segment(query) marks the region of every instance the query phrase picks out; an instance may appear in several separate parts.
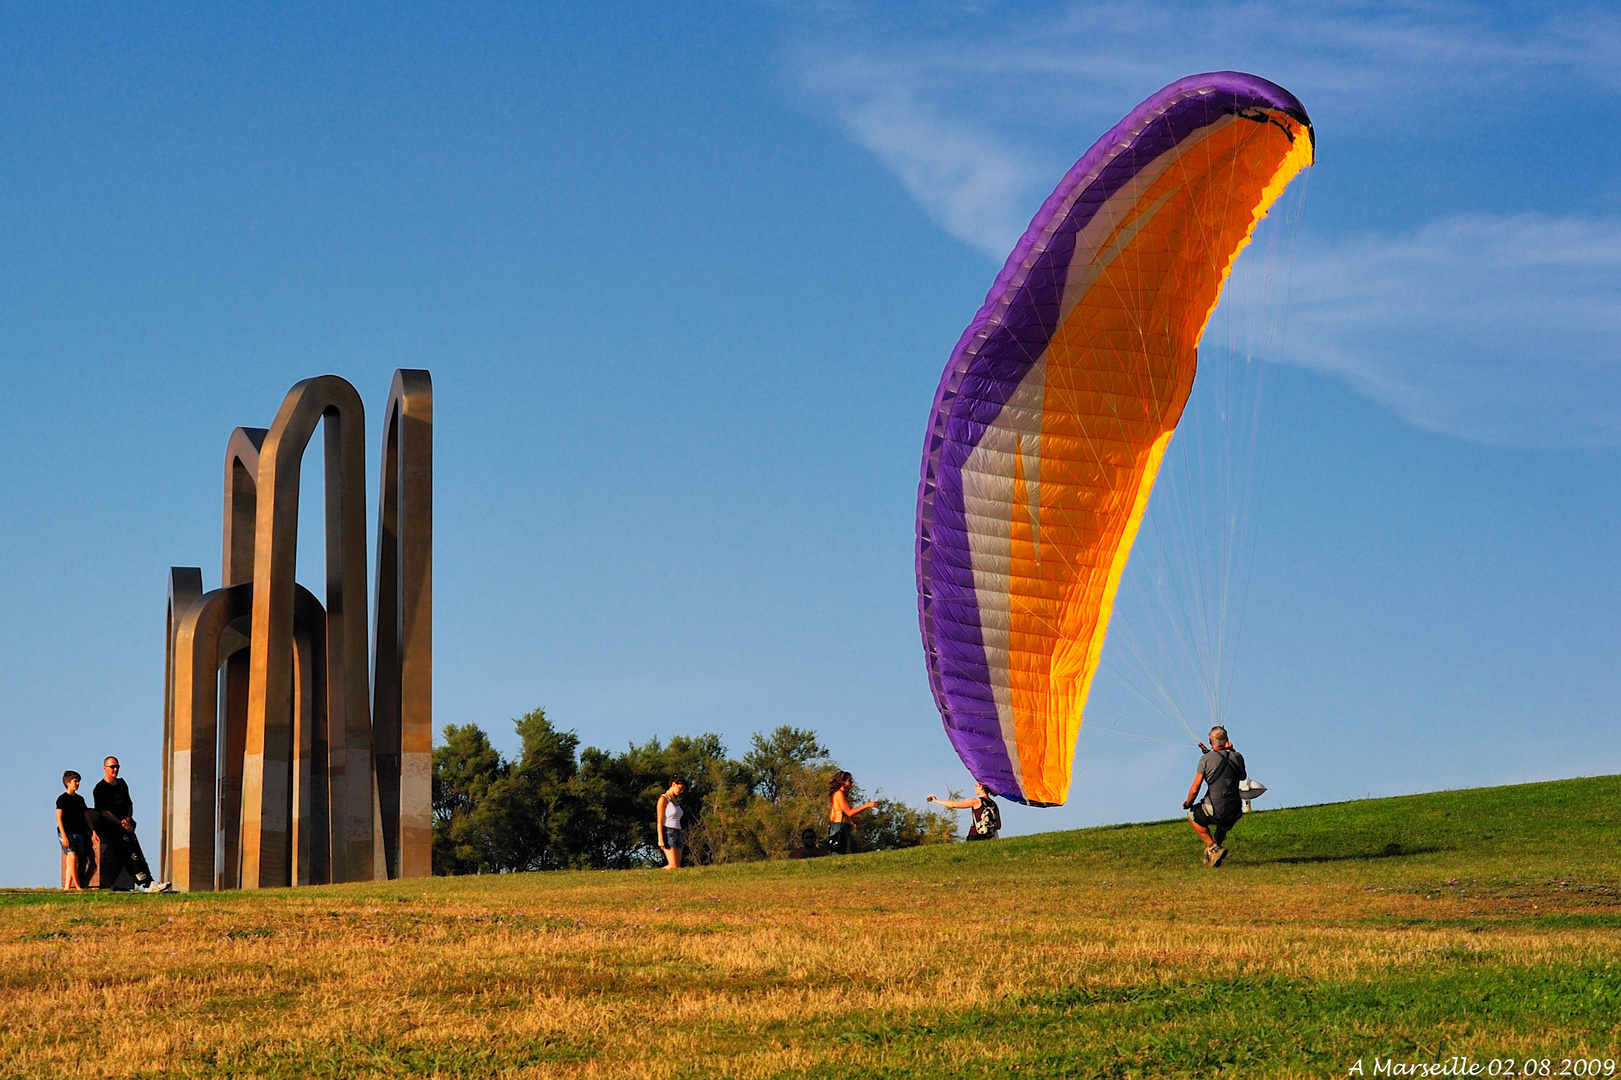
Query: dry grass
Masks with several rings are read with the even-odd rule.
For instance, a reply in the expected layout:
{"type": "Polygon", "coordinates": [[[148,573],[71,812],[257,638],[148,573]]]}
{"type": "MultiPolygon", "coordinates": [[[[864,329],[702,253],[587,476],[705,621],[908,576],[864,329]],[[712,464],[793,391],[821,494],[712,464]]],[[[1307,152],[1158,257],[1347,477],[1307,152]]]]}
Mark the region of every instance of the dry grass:
{"type": "MultiPolygon", "coordinates": [[[[1213,873],[1194,864],[1195,846],[1181,824],[1063,834],[837,860],[710,869],[505,876],[249,894],[160,897],[14,893],[0,902],[0,1074],[21,1076],[132,1075],[159,1070],[186,1075],[702,1076],[1197,1075],[1239,1067],[1249,1075],[1341,1075],[1359,1055],[1618,1056],[1617,987],[1621,974],[1621,911],[1613,834],[1590,832],[1587,846],[1492,852],[1489,844],[1414,843],[1414,812],[1393,817],[1418,854],[1396,854],[1363,824],[1369,855],[1283,855],[1326,814],[1328,835],[1354,811],[1333,807],[1252,816],[1234,837],[1232,866],[1213,873]]],[[[1567,793],[1578,803],[1618,793],[1612,779],[1565,783],[1608,787],[1567,793]]]]}

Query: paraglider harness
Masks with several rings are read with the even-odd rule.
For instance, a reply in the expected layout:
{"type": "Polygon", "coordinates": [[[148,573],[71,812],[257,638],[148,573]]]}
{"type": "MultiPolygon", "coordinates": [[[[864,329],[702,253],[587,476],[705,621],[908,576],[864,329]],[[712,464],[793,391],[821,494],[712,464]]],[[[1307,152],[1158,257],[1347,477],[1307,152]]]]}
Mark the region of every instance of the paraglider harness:
{"type": "MultiPolygon", "coordinates": [[[[1215,780],[1220,777],[1225,769],[1230,768],[1232,763],[1229,755],[1232,751],[1229,743],[1229,750],[1221,753],[1222,761],[1220,765],[1212,776],[1205,778],[1206,793],[1200,805],[1206,815],[1214,821],[1218,819],[1215,806],[1209,792],[1215,780]]],[[[1212,752],[1201,742],[1198,746],[1203,753],[1212,752]]]]}

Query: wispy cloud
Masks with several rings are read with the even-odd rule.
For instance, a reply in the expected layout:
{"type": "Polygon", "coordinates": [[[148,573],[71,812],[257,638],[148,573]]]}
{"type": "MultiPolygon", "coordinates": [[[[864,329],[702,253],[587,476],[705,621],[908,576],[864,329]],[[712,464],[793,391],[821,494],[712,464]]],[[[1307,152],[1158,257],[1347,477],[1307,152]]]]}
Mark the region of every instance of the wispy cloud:
{"type": "Polygon", "coordinates": [[[903,25],[863,23],[861,34],[808,32],[797,58],[800,86],[811,100],[830,110],[849,136],[881,160],[945,230],[1000,260],[1058,174],[1130,105],[1179,74],[1227,68],[1259,71],[1300,93],[1322,125],[1338,130],[1370,122],[1388,129],[1394,107],[1412,106],[1406,117],[1431,125],[1482,119],[1479,94],[1497,87],[1520,103],[1541,96],[1553,107],[1554,75],[1613,92],[1621,87],[1621,19],[1607,13],[1556,16],[1525,26],[1500,25],[1487,10],[1469,5],[1333,5],[1246,3],[1177,5],[1080,5],[1037,14],[1000,12],[915,31],[903,25]]]}
{"type": "Polygon", "coordinates": [[[1610,218],[1558,218],[1529,214],[1508,217],[1456,216],[1404,236],[1359,236],[1296,255],[1283,334],[1271,357],[1335,374],[1420,426],[1476,440],[1547,445],[1610,445],[1621,443],[1621,220],[1610,218]]]}
{"type": "MultiPolygon", "coordinates": [[[[932,7],[912,20],[876,8],[835,28],[805,27],[797,63],[801,90],[890,171],[939,227],[1000,263],[1062,171],[1131,104],[1179,74],[1225,68],[1259,71],[1298,93],[1311,109],[1328,154],[1388,155],[1394,139],[1418,153],[1490,156],[1487,149],[1532,144],[1561,100],[1621,94],[1621,19],[1601,10],[1521,17],[1469,3],[1363,5],[1243,2],[1157,5],[1122,3],[978,11],[932,7]],[[1430,145],[1438,132],[1449,142],[1445,151],[1430,145]]],[[[1332,373],[1421,426],[1473,439],[1544,444],[1621,444],[1621,352],[1611,341],[1621,317],[1621,220],[1535,201],[1541,190],[1522,186],[1521,214],[1503,214],[1503,193],[1481,179],[1482,199],[1498,216],[1453,216],[1416,228],[1434,209],[1392,213],[1398,233],[1347,235],[1313,216],[1310,238],[1297,252],[1286,348],[1275,357],[1332,373]]],[[[1362,193],[1384,208],[1407,196],[1395,178],[1387,191],[1362,193]]]]}
{"type": "Polygon", "coordinates": [[[1022,232],[1029,216],[1022,203],[1047,177],[1031,156],[1017,152],[985,129],[943,115],[912,88],[889,77],[887,70],[853,59],[842,64],[824,66],[807,76],[807,84],[829,95],[848,134],[893,173],[922,208],[943,230],[999,259],[1004,257],[1022,232]]]}

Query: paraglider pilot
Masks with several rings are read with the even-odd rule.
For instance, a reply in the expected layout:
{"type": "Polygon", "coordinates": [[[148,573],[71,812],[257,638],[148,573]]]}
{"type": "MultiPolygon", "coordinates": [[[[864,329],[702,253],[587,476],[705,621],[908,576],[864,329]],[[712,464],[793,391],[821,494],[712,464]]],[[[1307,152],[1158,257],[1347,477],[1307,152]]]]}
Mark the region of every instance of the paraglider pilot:
{"type": "Polygon", "coordinates": [[[1209,734],[1211,749],[1201,757],[1183,809],[1189,811],[1189,822],[1206,846],[1203,861],[1212,868],[1219,866],[1228,854],[1221,841],[1242,816],[1243,801],[1238,786],[1247,776],[1243,757],[1232,747],[1225,727],[1212,727],[1209,734]],[[1201,783],[1207,791],[1203,800],[1198,799],[1201,783]]]}

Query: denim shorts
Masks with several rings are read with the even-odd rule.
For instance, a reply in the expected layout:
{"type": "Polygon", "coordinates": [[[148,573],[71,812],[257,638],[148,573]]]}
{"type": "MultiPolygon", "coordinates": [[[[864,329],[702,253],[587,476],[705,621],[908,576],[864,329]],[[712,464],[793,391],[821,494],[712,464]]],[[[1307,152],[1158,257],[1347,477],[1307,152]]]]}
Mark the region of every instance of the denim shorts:
{"type": "Polygon", "coordinates": [[[90,847],[89,836],[85,834],[74,833],[68,835],[68,849],[74,853],[82,857],[90,854],[90,847]]]}
{"type": "Polygon", "coordinates": [[[665,841],[662,847],[673,849],[678,849],[682,847],[682,830],[680,829],[665,827],[663,831],[665,841]]]}

